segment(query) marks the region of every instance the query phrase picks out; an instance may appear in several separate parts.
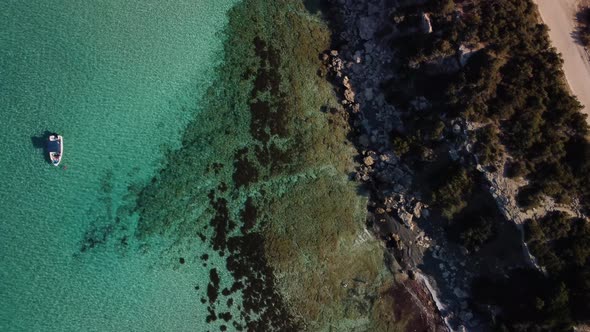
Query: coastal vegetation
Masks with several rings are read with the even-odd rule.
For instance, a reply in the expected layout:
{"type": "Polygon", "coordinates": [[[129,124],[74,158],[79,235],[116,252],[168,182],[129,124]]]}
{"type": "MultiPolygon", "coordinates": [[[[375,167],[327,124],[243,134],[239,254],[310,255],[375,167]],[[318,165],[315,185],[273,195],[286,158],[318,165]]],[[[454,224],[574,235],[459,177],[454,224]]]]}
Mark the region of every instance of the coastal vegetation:
{"type": "MultiPolygon", "coordinates": [[[[479,1],[460,7],[464,13],[461,18],[438,14],[434,9],[440,6],[447,7],[448,1],[434,1],[432,20],[438,28],[438,33],[416,38],[400,38],[400,43],[409,44],[404,53],[407,65],[406,73],[417,77],[414,88],[401,95],[398,88],[390,89],[390,95],[409,97],[413,94],[423,94],[443,105],[446,116],[463,116],[471,121],[485,123],[484,127],[476,132],[477,138],[476,148],[482,164],[492,164],[505,149],[513,159],[515,175],[527,177],[531,184],[521,194],[520,201],[525,208],[535,206],[542,195],[554,197],[558,202],[568,202],[575,197],[587,197],[590,193],[590,184],[584,175],[590,164],[589,146],[585,137],[588,133],[585,116],[580,113],[581,106],[568,91],[561,70],[561,60],[549,43],[544,25],[539,24],[533,4],[528,1],[479,1]],[[443,63],[448,60],[450,64],[447,72],[436,75],[428,74],[415,64],[443,63]],[[460,48],[479,49],[466,55],[447,50],[446,44],[454,45],[451,50],[460,48]],[[455,63],[460,56],[469,57],[464,66],[460,67],[455,63]]],[[[428,140],[422,139],[422,145],[432,144],[428,140]]]]}
{"type": "Polygon", "coordinates": [[[526,236],[532,252],[551,278],[561,287],[568,297],[568,301],[564,304],[570,317],[576,321],[589,321],[590,315],[590,225],[586,220],[579,218],[573,218],[562,212],[552,212],[538,220],[531,220],[527,222],[527,229],[526,236]]]}
{"type": "MultiPolygon", "coordinates": [[[[487,173],[506,168],[505,176],[526,179],[529,184],[520,190],[517,200],[523,210],[538,206],[545,196],[564,206],[579,200],[582,214],[590,213],[590,145],[587,138],[589,131],[580,103],[569,91],[561,68],[562,60],[550,43],[545,25],[541,24],[534,4],[529,0],[488,0],[466,1],[430,0],[425,5],[405,7],[392,18],[397,22],[413,18],[427,11],[435,32],[416,35],[401,35],[394,39],[392,46],[402,59],[398,71],[401,75],[386,83],[383,88],[391,103],[410,110],[414,96],[425,96],[432,105],[428,108],[406,113],[404,117],[408,133],[392,133],[393,146],[405,161],[431,175],[436,168],[436,181],[422,181],[424,191],[432,193],[429,200],[448,221],[453,239],[468,247],[478,247],[494,235],[494,213],[484,207],[474,214],[475,197],[481,191],[476,184],[484,182],[472,169],[479,163],[487,173]],[[452,143],[468,139],[475,142],[473,150],[478,159],[473,160],[467,155],[455,156],[461,162],[452,167],[441,166],[440,160],[452,143]],[[443,133],[445,140],[441,142],[430,128],[439,121],[447,123],[443,133]],[[433,162],[425,160],[418,151],[443,151],[433,162]],[[452,119],[464,119],[474,125],[473,136],[467,138],[463,131],[465,123],[452,119]],[[470,223],[462,215],[462,211],[471,211],[470,223]]],[[[513,271],[510,277],[498,276],[479,280],[474,286],[475,301],[482,304],[493,304],[503,308],[496,320],[499,326],[509,330],[568,330],[574,323],[590,321],[589,292],[590,241],[587,218],[573,218],[563,213],[551,213],[541,219],[528,221],[526,240],[539,263],[547,273],[531,270],[513,271]],[[515,294],[520,294],[519,300],[514,302],[515,294]]]]}
{"type": "Polygon", "coordinates": [[[498,327],[502,330],[536,330],[569,331],[575,322],[587,322],[590,318],[590,268],[588,261],[590,254],[590,226],[586,220],[571,217],[561,212],[552,212],[538,220],[529,220],[526,225],[526,239],[533,254],[546,273],[540,271],[519,269],[512,271],[508,277],[481,278],[474,285],[474,296],[479,301],[500,306],[503,311],[498,327]]]}
{"type": "Polygon", "coordinates": [[[479,11],[472,14],[481,17],[481,24],[468,24],[466,28],[478,31],[476,41],[488,44],[481,57],[474,56],[467,66],[467,73],[475,73],[475,79],[469,79],[468,74],[459,74],[459,82],[450,87],[449,92],[460,91],[462,86],[468,85],[474,87],[477,92],[468,94],[478,98],[467,98],[462,94],[450,106],[474,121],[492,122],[499,130],[499,140],[490,140],[485,144],[493,150],[502,143],[516,163],[522,166],[519,173],[530,181],[530,185],[521,192],[519,200],[524,208],[535,206],[543,194],[552,197],[565,204],[575,197],[586,198],[590,192],[590,188],[585,171],[590,165],[588,141],[584,138],[589,132],[578,101],[568,92],[561,69],[562,61],[549,43],[545,26],[538,24],[535,8],[529,1],[510,1],[488,2],[483,1],[479,11]]]}
{"type": "Polygon", "coordinates": [[[433,190],[431,200],[433,202],[439,207],[443,216],[448,219],[452,219],[454,215],[464,209],[467,205],[467,197],[471,192],[473,181],[465,169],[458,164],[454,163],[440,172],[441,176],[437,176],[438,183],[433,183],[433,190]]]}
{"type": "Polygon", "coordinates": [[[577,36],[580,43],[585,47],[590,47],[590,7],[585,6],[580,9],[576,15],[578,24],[577,29],[577,36]]]}

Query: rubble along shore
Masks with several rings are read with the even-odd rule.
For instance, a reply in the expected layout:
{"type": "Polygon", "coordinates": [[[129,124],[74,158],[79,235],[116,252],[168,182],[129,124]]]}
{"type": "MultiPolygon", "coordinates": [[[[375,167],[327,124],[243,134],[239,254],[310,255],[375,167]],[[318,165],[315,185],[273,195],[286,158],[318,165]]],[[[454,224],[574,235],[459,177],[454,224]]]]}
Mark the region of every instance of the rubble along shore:
{"type": "MultiPolygon", "coordinates": [[[[387,248],[394,258],[390,265],[390,269],[398,282],[411,293],[427,294],[427,302],[436,305],[429,308],[416,301],[423,314],[430,317],[430,330],[442,331],[454,329],[440,314],[448,308],[437,299],[436,289],[418,268],[432,240],[416,225],[416,220],[429,217],[430,211],[427,205],[421,202],[419,194],[410,192],[413,178],[413,171],[402,163],[391,147],[389,133],[393,129],[403,127],[399,112],[385,100],[379,84],[395,74],[390,66],[394,56],[387,44],[374,37],[378,27],[389,26],[388,15],[392,8],[383,1],[372,1],[365,3],[341,0],[332,3],[330,14],[340,29],[335,43],[341,46],[322,54],[322,60],[326,67],[319,72],[333,82],[342,99],[342,104],[350,116],[349,120],[355,133],[354,142],[359,151],[359,166],[354,178],[368,189],[369,197],[367,223],[375,235],[384,240],[387,248]]],[[[432,29],[426,22],[420,29],[432,29]]]]}

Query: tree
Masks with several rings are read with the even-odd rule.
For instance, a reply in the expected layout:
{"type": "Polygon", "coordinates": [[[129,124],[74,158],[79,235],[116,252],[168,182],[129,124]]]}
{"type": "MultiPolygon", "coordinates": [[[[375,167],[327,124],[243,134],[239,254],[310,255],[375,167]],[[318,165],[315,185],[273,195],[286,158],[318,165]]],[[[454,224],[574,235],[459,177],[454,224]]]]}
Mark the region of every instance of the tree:
{"type": "Polygon", "coordinates": [[[473,181],[466,171],[459,165],[453,165],[447,176],[448,180],[444,182],[436,188],[432,195],[432,199],[438,206],[441,210],[442,214],[445,218],[450,219],[457,213],[461,211],[467,204],[466,200],[471,191],[473,185],[473,181]]]}

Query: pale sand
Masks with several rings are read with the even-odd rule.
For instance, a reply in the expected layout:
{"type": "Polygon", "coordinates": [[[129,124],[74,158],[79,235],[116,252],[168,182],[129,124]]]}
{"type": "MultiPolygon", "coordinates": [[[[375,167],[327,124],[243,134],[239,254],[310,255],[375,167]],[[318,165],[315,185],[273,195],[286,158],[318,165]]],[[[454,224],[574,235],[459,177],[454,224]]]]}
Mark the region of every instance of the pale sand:
{"type": "Polygon", "coordinates": [[[576,28],[576,13],[581,0],[534,0],[538,7],[543,21],[550,28],[549,35],[553,45],[562,56],[564,61],[564,70],[567,81],[572,91],[584,106],[583,112],[590,115],[590,62],[584,47],[578,44],[573,35],[576,28]]]}

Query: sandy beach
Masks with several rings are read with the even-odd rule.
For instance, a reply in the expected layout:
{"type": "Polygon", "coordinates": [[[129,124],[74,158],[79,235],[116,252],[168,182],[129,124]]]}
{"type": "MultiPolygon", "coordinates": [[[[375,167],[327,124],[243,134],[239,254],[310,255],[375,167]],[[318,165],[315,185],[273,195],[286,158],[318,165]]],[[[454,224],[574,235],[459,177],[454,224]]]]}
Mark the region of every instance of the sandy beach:
{"type": "Polygon", "coordinates": [[[573,35],[576,25],[576,11],[582,0],[533,0],[538,6],[543,22],[550,28],[549,34],[551,41],[559,53],[561,53],[564,60],[564,71],[570,88],[584,106],[583,112],[590,115],[590,63],[584,47],[577,43],[573,35]]]}

